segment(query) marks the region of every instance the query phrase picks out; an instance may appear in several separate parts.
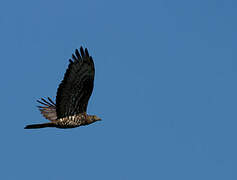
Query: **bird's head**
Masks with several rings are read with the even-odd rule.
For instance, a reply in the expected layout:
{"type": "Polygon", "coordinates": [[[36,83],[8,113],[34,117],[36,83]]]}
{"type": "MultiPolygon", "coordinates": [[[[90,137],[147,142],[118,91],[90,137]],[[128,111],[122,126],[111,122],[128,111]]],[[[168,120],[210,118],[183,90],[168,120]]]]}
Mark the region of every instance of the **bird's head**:
{"type": "Polygon", "coordinates": [[[97,117],[96,115],[92,115],[92,119],[95,121],[101,121],[101,118],[97,117]]]}
{"type": "Polygon", "coordinates": [[[90,124],[96,122],[97,121],[101,121],[101,118],[100,118],[95,115],[89,115],[87,121],[86,125],[87,124],[90,124]]]}

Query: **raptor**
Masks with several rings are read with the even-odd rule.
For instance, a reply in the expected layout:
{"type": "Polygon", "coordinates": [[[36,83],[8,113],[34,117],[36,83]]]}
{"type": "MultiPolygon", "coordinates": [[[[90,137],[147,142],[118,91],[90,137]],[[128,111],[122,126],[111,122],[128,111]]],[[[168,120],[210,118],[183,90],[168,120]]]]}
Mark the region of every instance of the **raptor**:
{"type": "Polygon", "coordinates": [[[87,48],[83,49],[83,47],[80,47],[80,53],[77,48],[69,61],[69,65],[67,69],[63,79],[58,88],[56,98],[56,104],[52,99],[48,97],[47,99],[42,98],[36,101],[41,104],[38,108],[43,116],[51,122],[40,124],[34,124],[25,126],[25,129],[33,129],[49,127],[64,128],[74,128],[80,126],[86,125],[102,120],[95,115],[87,115],[87,108],[88,102],[93,90],[94,82],[95,70],[94,63],[92,58],[89,54],[87,48]]]}

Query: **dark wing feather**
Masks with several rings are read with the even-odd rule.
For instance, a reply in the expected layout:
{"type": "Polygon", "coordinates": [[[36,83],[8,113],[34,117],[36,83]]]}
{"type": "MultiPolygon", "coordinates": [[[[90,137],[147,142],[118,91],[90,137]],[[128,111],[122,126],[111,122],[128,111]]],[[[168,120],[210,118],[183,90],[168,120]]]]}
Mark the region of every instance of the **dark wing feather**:
{"type": "Polygon", "coordinates": [[[81,46],[80,53],[76,48],[75,54],[72,55],[72,59],[69,60],[69,65],[64,76],[64,78],[59,86],[57,93],[56,100],[56,107],[57,117],[60,118],[86,112],[88,102],[93,90],[94,78],[95,71],[94,66],[93,60],[86,48],[85,51],[85,53],[81,46]]]}
{"type": "Polygon", "coordinates": [[[49,102],[46,100],[42,98],[41,97],[41,101],[37,100],[37,102],[43,105],[45,106],[38,106],[39,109],[42,115],[47,119],[51,121],[56,120],[57,118],[56,110],[56,106],[54,102],[48,97],[49,102]]]}

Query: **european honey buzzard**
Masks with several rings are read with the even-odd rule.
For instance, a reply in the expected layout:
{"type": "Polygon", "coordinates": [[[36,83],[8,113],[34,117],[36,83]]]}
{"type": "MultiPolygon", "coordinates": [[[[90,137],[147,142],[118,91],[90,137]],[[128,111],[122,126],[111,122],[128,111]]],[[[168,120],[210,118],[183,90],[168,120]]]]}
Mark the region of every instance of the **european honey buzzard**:
{"type": "Polygon", "coordinates": [[[56,98],[56,102],[55,104],[48,96],[47,100],[42,98],[41,97],[41,101],[37,100],[38,103],[43,104],[38,107],[41,113],[46,119],[51,121],[48,123],[28,125],[24,129],[32,129],[49,127],[64,128],[73,128],[84,125],[87,125],[100,120],[102,120],[95,115],[90,115],[86,114],[88,102],[93,90],[94,82],[94,78],[95,72],[94,63],[92,58],[89,54],[87,48],[84,50],[81,46],[80,52],[76,49],[74,54],[72,54],[72,59],[69,59],[69,65],[67,69],[63,79],[58,88],[56,98]]]}

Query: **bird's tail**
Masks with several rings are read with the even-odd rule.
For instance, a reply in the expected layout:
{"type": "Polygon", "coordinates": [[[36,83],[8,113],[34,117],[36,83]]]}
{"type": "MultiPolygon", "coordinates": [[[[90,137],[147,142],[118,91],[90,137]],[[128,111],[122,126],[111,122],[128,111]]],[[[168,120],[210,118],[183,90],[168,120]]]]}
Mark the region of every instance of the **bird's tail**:
{"type": "Polygon", "coordinates": [[[42,128],[51,127],[55,127],[57,126],[53,123],[44,123],[42,124],[37,124],[27,125],[23,128],[26,129],[35,129],[42,128]]]}

